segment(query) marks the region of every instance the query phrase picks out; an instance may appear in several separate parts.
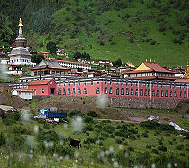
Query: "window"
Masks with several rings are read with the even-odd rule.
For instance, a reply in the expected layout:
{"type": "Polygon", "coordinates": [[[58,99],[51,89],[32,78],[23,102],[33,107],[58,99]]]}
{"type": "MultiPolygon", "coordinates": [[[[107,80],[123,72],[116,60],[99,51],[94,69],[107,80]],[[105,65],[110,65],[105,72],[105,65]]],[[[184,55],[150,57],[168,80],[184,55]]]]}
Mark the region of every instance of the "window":
{"type": "Polygon", "coordinates": [[[64,81],[63,86],[65,86],[65,82],[64,81]]]}
{"type": "Polygon", "coordinates": [[[152,90],[152,96],[155,96],[155,92],[156,91],[152,90]]]}
{"type": "Polygon", "coordinates": [[[112,85],[112,81],[110,81],[110,85],[112,85]]]}
{"type": "Polygon", "coordinates": [[[37,72],[34,72],[34,76],[37,76],[37,72]]]}
{"type": "Polygon", "coordinates": [[[121,82],[122,87],[123,86],[123,82],[121,82]]]}
{"type": "Polygon", "coordinates": [[[170,91],[170,97],[172,97],[172,91],[170,91]]]}
{"type": "Polygon", "coordinates": [[[161,84],[161,88],[163,88],[163,84],[161,84]]]}
{"type": "Polygon", "coordinates": [[[154,88],[154,83],[152,83],[152,87],[154,88]]]}
{"type": "Polygon", "coordinates": [[[182,98],[182,91],[180,91],[180,98],[182,98]]]}
{"type": "Polygon", "coordinates": [[[112,87],[110,87],[109,95],[110,94],[112,94],[112,87]]]}
{"type": "Polygon", "coordinates": [[[131,82],[131,86],[133,86],[133,82],[131,82]]]}
{"type": "Polygon", "coordinates": [[[138,95],[138,89],[136,89],[135,94],[137,97],[138,95]]]}
{"type": "Polygon", "coordinates": [[[156,96],[159,97],[159,90],[157,90],[157,92],[156,96]]]}
{"type": "Polygon", "coordinates": [[[140,84],[140,87],[142,87],[142,81],[140,84]]]}
{"type": "Polygon", "coordinates": [[[164,95],[164,91],[162,89],[161,91],[161,97],[165,96],[164,95]]]}
{"type": "Polygon", "coordinates": [[[87,94],[87,90],[88,89],[84,88],[84,94],[87,94]]]}
{"type": "Polygon", "coordinates": [[[99,85],[99,81],[97,81],[97,85],[99,85]]]}
{"type": "Polygon", "coordinates": [[[116,95],[119,95],[119,88],[116,88],[116,95]]]}
{"type": "Polygon", "coordinates": [[[61,95],[61,89],[58,90],[58,95],[61,95]]]}
{"type": "Polygon", "coordinates": [[[66,91],[64,87],[63,91],[63,95],[66,95],[66,91]]]}
{"type": "Polygon", "coordinates": [[[107,94],[107,87],[105,87],[105,94],[107,94]]]}
{"type": "Polygon", "coordinates": [[[79,87],[78,90],[78,94],[81,94],[81,91],[79,87]]]}
{"type": "Polygon", "coordinates": [[[118,87],[118,82],[116,84],[118,87]]]}
{"type": "Polygon", "coordinates": [[[145,89],[145,96],[147,96],[147,89],[145,89]]]}
{"type": "Polygon", "coordinates": [[[148,87],[150,87],[150,83],[148,83],[148,87]]]}
{"type": "Polygon", "coordinates": [[[75,94],[75,88],[73,88],[73,94],[75,94]]]}
{"type": "Polygon", "coordinates": [[[140,92],[140,96],[143,96],[143,89],[141,89],[140,92]]]}
{"type": "Polygon", "coordinates": [[[136,86],[138,86],[138,83],[136,83],[136,86]]]}
{"type": "Polygon", "coordinates": [[[121,88],[121,95],[124,95],[124,88],[121,88]]]}
{"type": "Polygon", "coordinates": [[[168,97],[168,91],[166,89],[165,96],[166,97],[168,97]]]}
{"type": "Polygon", "coordinates": [[[178,92],[174,91],[174,97],[177,97],[177,93],[178,92]]]}
{"type": "Polygon", "coordinates": [[[150,96],[150,89],[148,89],[148,96],[150,96]]]}
{"type": "Polygon", "coordinates": [[[75,82],[73,82],[73,86],[75,86],[75,82]]]}
{"type": "Polygon", "coordinates": [[[96,94],[97,94],[101,93],[99,92],[99,88],[97,86],[96,90],[96,94]]]}
{"type": "Polygon", "coordinates": [[[129,95],[129,90],[130,89],[126,88],[126,95],[129,95]]]}
{"type": "Polygon", "coordinates": [[[84,85],[86,86],[86,81],[84,81],[84,85]]]}
{"type": "Polygon", "coordinates": [[[172,84],[170,84],[170,90],[172,88],[172,84]]]}
{"type": "Polygon", "coordinates": [[[91,79],[91,85],[93,85],[93,81],[91,79]]]}
{"type": "Polygon", "coordinates": [[[107,85],[107,81],[105,81],[105,85],[107,85]]]}
{"type": "Polygon", "coordinates": [[[68,88],[68,95],[70,95],[70,88],[68,88]]]}
{"type": "Polygon", "coordinates": [[[80,86],[80,81],[78,81],[78,86],[80,86]]]}
{"type": "Polygon", "coordinates": [[[186,98],[186,91],[184,91],[184,98],[186,98]]]}
{"type": "Polygon", "coordinates": [[[145,83],[145,87],[147,87],[147,83],[145,83]]]}
{"type": "Polygon", "coordinates": [[[68,82],[68,86],[70,86],[70,82],[68,82]]]}
{"type": "Polygon", "coordinates": [[[133,89],[131,87],[131,95],[135,94],[133,93],[133,89]]]}

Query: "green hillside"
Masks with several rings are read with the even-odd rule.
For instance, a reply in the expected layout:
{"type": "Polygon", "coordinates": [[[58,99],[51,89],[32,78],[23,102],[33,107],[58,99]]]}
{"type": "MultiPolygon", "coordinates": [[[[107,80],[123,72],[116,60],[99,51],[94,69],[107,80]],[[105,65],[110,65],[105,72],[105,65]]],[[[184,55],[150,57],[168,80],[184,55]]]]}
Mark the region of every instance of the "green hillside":
{"type": "MultiPolygon", "coordinates": [[[[136,65],[140,64],[141,61],[152,59],[164,66],[185,66],[188,60],[189,46],[189,2],[185,0],[156,0],[152,1],[134,0],[127,0],[123,1],[117,0],[89,0],[91,1],[84,0],[80,1],[76,0],[63,1],[59,0],[50,0],[45,2],[44,0],[34,1],[27,0],[22,3],[24,8],[19,7],[18,11],[14,10],[15,12],[14,17],[5,10],[1,13],[8,16],[12,22],[11,27],[15,35],[17,32],[17,24],[19,17],[22,17],[25,28],[24,31],[27,35],[27,38],[31,40],[29,45],[38,50],[42,49],[46,50],[46,44],[50,41],[54,41],[58,46],[63,48],[71,55],[77,51],[82,52],[86,52],[90,54],[92,59],[110,59],[113,61],[120,58],[125,62],[129,61],[136,65]]],[[[16,2],[12,5],[16,8],[16,2]]],[[[5,1],[5,4],[10,2],[5,1]]],[[[9,25],[7,20],[6,25],[9,25]]],[[[10,30],[8,34],[11,34],[10,30]]]]}

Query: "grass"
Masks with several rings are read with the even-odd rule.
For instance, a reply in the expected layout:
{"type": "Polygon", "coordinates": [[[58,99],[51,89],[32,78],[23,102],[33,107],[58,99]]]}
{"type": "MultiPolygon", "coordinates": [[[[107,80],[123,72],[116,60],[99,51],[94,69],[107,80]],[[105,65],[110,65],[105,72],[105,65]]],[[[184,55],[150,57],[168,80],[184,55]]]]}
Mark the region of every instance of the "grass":
{"type": "MultiPolygon", "coordinates": [[[[65,125],[65,123],[61,123],[58,125],[49,125],[49,128],[44,127],[44,124],[37,122],[39,121],[31,120],[28,122],[24,122],[23,120],[17,121],[17,123],[7,127],[0,118],[0,126],[1,124],[0,132],[4,133],[6,138],[7,137],[14,134],[13,127],[17,127],[19,126],[28,130],[31,130],[31,135],[26,135],[27,139],[33,143],[33,151],[29,150],[27,153],[25,150],[28,146],[24,143],[21,150],[14,150],[10,148],[13,157],[9,160],[12,160],[11,167],[45,167],[47,164],[49,168],[54,166],[59,167],[74,167],[74,164],[78,166],[87,167],[114,167],[114,162],[108,162],[108,156],[106,157],[103,152],[113,149],[113,155],[115,155],[116,160],[116,154],[125,150],[129,153],[130,158],[135,157],[140,153],[151,153],[152,158],[155,157],[155,158],[162,154],[167,154],[173,153],[175,158],[180,159],[187,163],[189,156],[189,152],[187,149],[188,139],[184,139],[176,135],[183,133],[177,131],[176,133],[167,131],[152,130],[140,127],[138,124],[128,124],[127,127],[129,129],[139,130],[137,134],[132,134],[135,136],[135,140],[129,138],[125,138],[117,136],[111,138],[112,134],[108,134],[108,138],[101,133],[106,133],[100,129],[100,132],[94,129],[101,127],[101,128],[111,126],[115,128],[124,124],[113,122],[109,123],[102,121],[95,121],[91,125],[94,130],[92,131],[83,132],[79,133],[75,132],[72,126],[72,120],[70,117],[68,125],[65,125]],[[75,153],[75,157],[68,159],[67,157],[63,157],[59,154],[55,153],[53,155],[44,153],[40,154],[37,152],[37,148],[36,144],[38,143],[36,139],[37,133],[34,132],[34,126],[38,126],[46,132],[50,130],[53,130],[58,133],[59,136],[63,136],[66,138],[70,137],[81,141],[81,148],[79,149],[75,148],[71,149],[75,153]],[[167,152],[163,152],[159,150],[159,154],[152,154],[152,149],[156,149],[160,146],[160,142],[167,147],[168,151],[167,152]],[[88,138],[97,138],[94,143],[85,144],[84,141],[88,138]],[[101,145],[96,144],[96,140],[100,139],[101,136],[105,139],[99,141],[103,143],[101,145]],[[114,139],[120,139],[124,141],[121,145],[116,143],[114,139]],[[185,147],[181,149],[176,149],[178,145],[182,145],[185,147]],[[134,151],[129,152],[127,148],[132,147],[134,151]],[[143,137],[143,133],[147,133],[149,137],[143,137]],[[99,156],[100,152],[102,157],[99,156]],[[127,141],[127,144],[123,143],[127,141]],[[147,148],[147,145],[151,147],[147,148]]],[[[8,151],[6,146],[2,146],[0,150],[4,151],[1,156],[0,161],[0,166],[6,167],[8,163],[6,156],[8,151]]],[[[69,141],[65,140],[62,147],[68,147],[69,141]]],[[[183,122],[187,122],[187,118],[178,118],[183,122]]],[[[88,125],[83,122],[83,129],[88,125]]],[[[25,136],[24,134],[19,136],[25,136]]],[[[114,129],[117,131],[119,129],[114,129]]]]}
{"type": "MultiPolygon", "coordinates": [[[[125,62],[131,62],[136,65],[139,65],[143,61],[151,59],[159,63],[163,66],[185,66],[187,59],[187,54],[189,50],[188,46],[187,37],[181,45],[173,43],[173,39],[179,35],[173,35],[173,29],[178,30],[182,30],[186,28],[186,26],[180,26],[175,19],[175,11],[179,14],[186,14],[187,10],[178,11],[178,10],[173,8],[170,4],[169,15],[164,14],[157,8],[146,8],[147,2],[143,4],[136,2],[133,3],[134,7],[130,6],[127,8],[116,11],[111,8],[100,15],[95,15],[97,8],[96,4],[94,2],[94,7],[91,7],[93,13],[88,13],[85,15],[81,12],[76,12],[82,17],[86,19],[76,22],[72,13],[77,7],[73,1],[71,10],[67,12],[66,7],[59,10],[53,14],[53,21],[56,25],[55,28],[58,28],[61,24],[63,28],[63,34],[60,30],[57,36],[52,36],[52,40],[56,41],[61,33],[63,38],[59,42],[58,46],[65,48],[69,52],[73,53],[77,50],[81,52],[86,52],[90,54],[92,59],[109,59],[113,61],[120,58],[125,62]],[[159,31],[159,24],[161,23],[165,24],[166,29],[164,33],[159,31]],[[79,32],[75,34],[74,38],[70,38],[70,32],[79,28],[79,32]],[[150,45],[151,41],[147,42],[141,42],[148,38],[156,41],[156,45],[150,45]],[[89,18],[93,18],[95,22],[94,26],[88,24],[89,18]],[[122,19],[127,13],[131,16],[127,19],[122,19]],[[98,40],[104,41],[105,45],[99,45],[98,40]],[[79,25],[83,22],[87,23],[87,26],[83,27],[79,25]],[[156,16],[149,20],[144,18],[148,16],[156,16]],[[99,27],[101,31],[94,31],[95,27],[99,27]],[[129,42],[130,38],[134,38],[134,43],[129,42]],[[164,19],[164,21],[157,22],[158,18],[164,19]],[[66,16],[70,18],[70,21],[65,21],[66,16]],[[142,33],[147,33],[146,37],[142,37],[142,33]],[[135,21],[133,20],[140,17],[140,21],[135,21]],[[169,25],[173,26],[172,30],[169,29],[169,25]],[[112,41],[115,43],[112,45],[112,41]],[[88,47],[92,45],[92,48],[88,47]],[[180,60],[181,56],[183,60],[180,60]]],[[[88,5],[88,2],[79,2],[78,8],[84,9],[84,5],[88,5]]]]}

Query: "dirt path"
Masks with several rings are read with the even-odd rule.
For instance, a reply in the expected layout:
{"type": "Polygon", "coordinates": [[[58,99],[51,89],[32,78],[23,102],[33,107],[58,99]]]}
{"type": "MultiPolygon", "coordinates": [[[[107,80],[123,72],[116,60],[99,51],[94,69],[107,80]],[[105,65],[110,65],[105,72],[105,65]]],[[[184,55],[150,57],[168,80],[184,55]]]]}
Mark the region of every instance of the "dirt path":
{"type": "Polygon", "coordinates": [[[114,122],[122,122],[128,124],[141,123],[139,121],[135,121],[125,120],[121,120],[107,119],[103,119],[95,118],[97,119],[92,119],[95,120],[104,121],[108,120],[114,122]]]}

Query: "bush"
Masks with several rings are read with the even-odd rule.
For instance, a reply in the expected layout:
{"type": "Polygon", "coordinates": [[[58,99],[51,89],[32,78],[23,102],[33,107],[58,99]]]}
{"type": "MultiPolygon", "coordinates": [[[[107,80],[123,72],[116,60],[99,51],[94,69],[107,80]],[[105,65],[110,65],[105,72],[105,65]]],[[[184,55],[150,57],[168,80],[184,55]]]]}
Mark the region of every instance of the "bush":
{"type": "Polygon", "coordinates": [[[166,147],[163,145],[159,146],[158,145],[158,150],[165,152],[167,151],[167,147],[166,147]]]}
{"type": "Polygon", "coordinates": [[[142,136],[147,138],[148,136],[148,134],[147,133],[143,133],[141,134],[142,136]]]}
{"type": "Polygon", "coordinates": [[[159,154],[159,151],[156,149],[152,149],[151,151],[152,153],[159,154]]]}
{"type": "Polygon", "coordinates": [[[177,150],[184,150],[184,145],[182,144],[178,145],[176,147],[177,150]]]}
{"type": "Polygon", "coordinates": [[[96,112],[92,110],[91,110],[87,112],[87,115],[93,117],[97,117],[98,116],[96,112]]]}
{"type": "Polygon", "coordinates": [[[103,131],[108,132],[106,133],[113,134],[115,130],[115,128],[113,126],[110,125],[108,126],[103,127],[103,131]]]}
{"type": "Polygon", "coordinates": [[[93,118],[88,116],[86,117],[85,118],[84,122],[87,123],[93,123],[93,118]]]}
{"type": "Polygon", "coordinates": [[[4,134],[1,132],[0,137],[0,146],[4,145],[6,142],[4,134]]]}
{"type": "Polygon", "coordinates": [[[115,142],[118,144],[122,144],[124,142],[120,139],[115,139],[115,142]]]}
{"type": "Polygon", "coordinates": [[[134,151],[134,148],[130,146],[128,147],[128,151],[134,151]]]}
{"type": "Polygon", "coordinates": [[[69,113],[69,117],[78,116],[84,117],[82,116],[84,115],[80,112],[82,111],[74,110],[69,113]]]}

